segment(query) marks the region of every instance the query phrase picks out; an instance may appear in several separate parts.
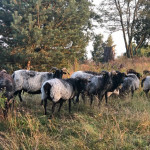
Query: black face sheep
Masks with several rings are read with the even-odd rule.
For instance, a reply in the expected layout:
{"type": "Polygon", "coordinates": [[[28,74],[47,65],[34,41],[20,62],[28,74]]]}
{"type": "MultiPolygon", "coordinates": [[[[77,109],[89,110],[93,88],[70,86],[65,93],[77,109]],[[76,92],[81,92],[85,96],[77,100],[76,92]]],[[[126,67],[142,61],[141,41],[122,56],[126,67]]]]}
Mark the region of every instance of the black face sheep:
{"type": "Polygon", "coordinates": [[[133,69],[128,69],[127,72],[127,74],[132,73],[130,74],[134,74],[140,79],[141,78],[141,74],[136,71],[133,69]]]}
{"type": "Polygon", "coordinates": [[[54,78],[56,79],[52,79],[45,82],[44,83],[42,86],[41,90],[42,94],[42,101],[44,101],[45,116],[47,112],[46,109],[47,103],[47,99],[49,99],[53,102],[52,109],[52,113],[53,115],[56,103],[60,103],[60,106],[58,111],[60,111],[62,105],[64,100],[69,100],[69,113],[71,109],[71,99],[75,97],[77,95],[84,90],[84,89],[86,85],[87,81],[83,79],[77,79],[79,78],[73,79],[74,78],[62,79],[58,79],[54,78]]]}
{"type": "Polygon", "coordinates": [[[126,76],[126,74],[118,71],[112,71],[111,74],[111,78],[112,82],[110,83],[112,83],[109,87],[105,93],[105,96],[106,104],[110,93],[110,91],[112,95],[113,93],[119,95],[119,92],[118,87],[122,84],[124,79],[126,76]]]}
{"type": "Polygon", "coordinates": [[[55,71],[54,73],[50,72],[40,72],[25,70],[18,70],[13,73],[12,76],[15,82],[15,95],[19,94],[20,101],[22,101],[21,92],[24,91],[31,94],[37,94],[41,93],[41,87],[44,82],[53,78],[62,78],[62,75],[65,74],[67,74],[62,70],[60,70],[56,68],[53,68],[54,72],[55,71]]]}
{"type": "MultiPolygon", "coordinates": [[[[99,89],[103,89],[99,97],[100,102],[105,94],[105,99],[107,104],[108,94],[108,92],[113,92],[113,93],[117,92],[115,90],[120,86],[123,81],[124,77],[126,76],[125,73],[122,73],[118,71],[119,72],[106,72],[105,70],[104,74],[107,76],[106,81],[108,82],[103,82],[103,83],[98,82],[98,79],[95,79],[98,77],[93,77],[94,81],[93,79],[92,82],[87,86],[89,87],[88,92],[95,94],[94,92],[98,93],[96,92],[98,91],[99,93],[99,89]]],[[[91,101],[92,103],[92,100],[91,101]]]]}
{"type": "Polygon", "coordinates": [[[141,83],[141,87],[143,87],[143,91],[145,92],[147,97],[148,97],[148,93],[150,89],[150,76],[147,76],[147,77],[143,79],[141,83]]]}
{"type": "Polygon", "coordinates": [[[127,74],[127,76],[124,80],[122,85],[122,89],[121,87],[120,91],[123,95],[125,93],[129,93],[131,90],[131,92],[133,98],[134,91],[138,89],[139,87],[140,82],[139,78],[134,74],[131,73],[127,74]]]}
{"type": "MultiPolygon", "coordinates": [[[[71,78],[79,78],[89,80],[91,77],[102,74],[100,73],[89,71],[78,71],[74,72],[71,76],[71,78]]],[[[85,99],[85,95],[83,91],[82,95],[83,101],[85,99]]],[[[76,98],[76,102],[79,102],[79,94],[76,98]]]]}
{"type": "Polygon", "coordinates": [[[109,72],[107,72],[103,74],[98,76],[94,76],[89,79],[89,83],[88,81],[86,92],[87,91],[91,98],[91,105],[93,101],[93,95],[98,95],[99,103],[100,106],[100,103],[107,90],[109,89],[112,84],[111,75],[109,72]]]}
{"type": "Polygon", "coordinates": [[[148,75],[150,75],[150,71],[148,70],[143,70],[143,74],[148,75]]]}
{"type": "Polygon", "coordinates": [[[7,74],[6,71],[2,70],[0,73],[0,91],[3,92],[2,97],[3,98],[7,98],[5,102],[5,107],[3,111],[4,113],[4,117],[8,116],[7,115],[9,104],[11,104],[11,100],[13,101],[14,94],[15,88],[15,84],[13,78],[12,79],[11,75],[7,74]]]}

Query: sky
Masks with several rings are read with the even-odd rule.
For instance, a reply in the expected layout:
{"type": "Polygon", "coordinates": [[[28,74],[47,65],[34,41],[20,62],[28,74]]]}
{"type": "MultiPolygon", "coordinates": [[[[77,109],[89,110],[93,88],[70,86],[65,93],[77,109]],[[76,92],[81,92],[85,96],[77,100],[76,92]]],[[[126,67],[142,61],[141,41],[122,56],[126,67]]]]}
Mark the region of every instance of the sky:
{"type": "MultiPolygon", "coordinates": [[[[121,56],[125,51],[125,45],[124,43],[122,31],[116,31],[118,32],[114,32],[112,35],[113,41],[114,41],[114,45],[116,45],[115,49],[116,57],[119,56],[121,56]]],[[[106,41],[108,39],[109,33],[101,29],[96,29],[93,31],[97,34],[101,34],[100,33],[104,36],[103,41],[106,41]]],[[[93,45],[92,47],[93,42],[92,41],[90,42],[89,43],[86,49],[87,51],[87,55],[89,60],[91,57],[91,52],[93,49],[93,45]]],[[[93,0],[93,5],[94,3],[97,7],[99,5],[102,0],[93,0]]]]}

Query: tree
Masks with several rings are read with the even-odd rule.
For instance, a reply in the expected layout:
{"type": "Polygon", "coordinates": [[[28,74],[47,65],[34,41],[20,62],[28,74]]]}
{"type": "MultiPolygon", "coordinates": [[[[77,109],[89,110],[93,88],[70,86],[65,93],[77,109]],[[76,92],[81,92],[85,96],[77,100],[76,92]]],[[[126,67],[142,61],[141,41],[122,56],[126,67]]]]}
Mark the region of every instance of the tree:
{"type": "MultiPolygon", "coordinates": [[[[127,57],[132,57],[133,55],[133,53],[132,44],[134,40],[134,36],[137,30],[136,29],[136,23],[138,19],[141,16],[145,16],[141,13],[144,12],[148,15],[148,11],[146,10],[145,12],[145,9],[148,2],[149,4],[148,0],[105,0],[100,4],[99,8],[100,6],[99,12],[102,18],[103,22],[101,25],[103,26],[105,25],[107,29],[114,32],[122,29],[124,41],[125,42],[126,54],[127,57]]],[[[142,43],[147,40],[147,31],[145,31],[140,38],[140,40],[142,43]]],[[[141,42],[135,44],[137,44],[137,46],[138,48],[140,43],[141,42]]]]}
{"type": "MultiPolygon", "coordinates": [[[[0,18],[4,19],[3,23],[8,22],[8,26],[9,30],[8,35],[3,36],[6,38],[11,35],[11,43],[7,43],[11,49],[11,54],[14,58],[18,58],[13,60],[16,64],[20,64],[20,67],[24,68],[30,60],[33,68],[38,70],[40,65],[40,70],[48,70],[52,66],[62,67],[68,65],[68,63],[73,62],[75,58],[79,59],[79,60],[83,58],[85,53],[85,48],[87,45],[91,34],[87,31],[92,27],[91,20],[93,14],[91,8],[91,2],[86,0],[62,0],[60,1],[48,0],[3,0],[0,3],[0,7],[2,7],[1,12],[3,12],[0,18]],[[11,16],[9,20],[3,17],[8,13],[11,16]],[[66,45],[71,42],[74,43],[68,48],[66,48],[66,45]]],[[[4,29],[0,34],[4,34],[4,29]]]]}
{"type": "Polygon", "coordinates": [[[92,52],[92,59],[97,63],[104,61],[103,60],[104,49],[103,48],[103,35],[101,34],[97,34],[99,35],[95,35],[93,45],[94,50],[92,52]]]}
{"type": "Polygon", "coordinates": [[[106,42],[106,46],[108,47],[112,47],[114,42],[112,38],[111,33],[108,37],[107,41],[106,42]]]}
{"type": "Polygon", "coordinates": [[[137,53],[137,50],[142,48],[143,49],[147,49],[149,43],[150,35],[150,1],[145,1],[144,5],[143,3],[144,10],[140,13],[139,18],[137,18],[135,25],[135,29],[134,38],[138,46],[135,47],[135,53],[137,53]]]}

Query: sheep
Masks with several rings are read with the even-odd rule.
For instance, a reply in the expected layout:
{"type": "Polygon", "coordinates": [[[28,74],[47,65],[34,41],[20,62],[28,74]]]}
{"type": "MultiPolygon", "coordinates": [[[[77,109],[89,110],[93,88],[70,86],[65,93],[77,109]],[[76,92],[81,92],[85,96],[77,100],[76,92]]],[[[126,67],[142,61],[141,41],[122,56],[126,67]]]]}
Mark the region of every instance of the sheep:
{"type": "Polygon", "coordinates": [[[94,76],[90,78],[88,83],[87,86],[86,91],[88,92],[88,96],[89,95],[91,100],[90,105],[92,105],[93,99],[93,95],[98,95],[99,103],[100,106],[100,101],[101,101],[105,93],[112,83],[111,76],[110,78],[110,74],[111,73],[107,72],[103,74],[98,76],[94,76]]]}
{"type": "Polygon", "coordinates": [[[13,78],[12,79],[11,75],[7,74],[8,73],[4,70],[3,69],[0,73],[0,91],[3,92],[2,97],[2,98],[6,98],[5,104],[4,104],[5,106],[3,110],[4,116],[5,117],[6,117],[8,112],[8,108],[10,107],[12,100],[14,104],[14,99],[13,101],[15,89],[15,84],[13,78]]]}
{"type": "Polygon", "coordinates": [[[143,70],[143,74],[148,75],[150,75],[150,71],[148,70],[143,70]]]}
{"type": "Polygon", "coordinates": [[[142,77],[140,73],[139,73],[133,69],[128,69],[127,72],[127,74],[131,73],[136,75],[139,79],[142,77]]]}
{"type": "MultiPolygon", "coordinates": [[[[88,80],[95,75],[101,75],[101,73],[94,72],[90,71],[77,71],[73,73],[70,78],[79,78],[88,80]]],[[[79,102],[79,94],[76,98],[76,103],[79,102]]],[[[85,98],[85,96],[83,91],[82,95],[83,101],[85,98]]]]}
{"type": "Polygon", "coordinates": [[[143,79],[141,83],[141,87],[143,87],[143,91],[144,91],[147,97],[148,97],[148,93],[150,89],[150,76],[147,76],[147,77],[143,79]]]}
{"type": "Polygon", "coordinates": [[[77,95],[84,90],[86,86],[87,80],[78,78],[59,79],[55,78],[56,79],[47,80],[49,81],[44,82],[41,88],[41,98],[43,102],[44,100],[44,104],[45,116],[47,113],[46,109],[47,103],[47,99],[49,99],[53,102],[52,107],[52,115],[53,115],[55,108],[56,103],[60,103],[60,105],[58,111],[60,111],[62,105],[65,100],[68,100],[69,102],[69,113],[71,110],[71,99],[72,99],[77,95]]]}
{"type": "Polygon", "coordinates": [[[63,74],[65,74],[67,73],[62,70],[64,69],[60,70],[58,69],[53,67],[51,70],[52,72],[52,70],[56,71],[54,73],[50,72],[40,72],[25,70],[18,70],[13,73],[12,76],[15,82],[15,95],[17,95],[17,93],[20,99],[20,101],[22,101],[21,92],[24,91],[30,94],[40,94],[41,92],[41,87],[44,82],[50,79],[55,78],[62,78],[63,74]]]}
{"type": "MultiPolygon", "coordinates": [[[[118,71],[114,72],[105,72],[107,71],[103,72],[107,75],[107,79],[104,79],[107,81],[105,81],[101,79],[103,81],[99,82],[98,83],[98,79],[99,77],[96,76],[92,78],[97,78],[97,79],[90,80],[92,81],[87,85],[88,89],[88,92],[91,94],[95,94],[100,92],[100,95],[97,97],[99,97],[99,101],[101,102],[104,95],[105,95],[105,100],[107,105],[108,98],[108,94],[110,94],[110,92],[115,93],[116,93],[116,89],[120,86],[123,81],[123,80],[126,75],[125,73],[122,73],[118,71]]],[[[93,101],[91,98],[91,103],[92,105],[92,101],[93,101]]]]}
{"type": "Polygon", "coordinates": [[[129,73],[128,75],[127,73],[127,76],[124,80],[121,88],[120,91],[122,94],[126,92],[126,93],[130,91],[131,91],[132,96],[133,98],[134,91],[138,89],[139,87],[140,81],[138,77],[134,74],[133,73],[129,73]]]}

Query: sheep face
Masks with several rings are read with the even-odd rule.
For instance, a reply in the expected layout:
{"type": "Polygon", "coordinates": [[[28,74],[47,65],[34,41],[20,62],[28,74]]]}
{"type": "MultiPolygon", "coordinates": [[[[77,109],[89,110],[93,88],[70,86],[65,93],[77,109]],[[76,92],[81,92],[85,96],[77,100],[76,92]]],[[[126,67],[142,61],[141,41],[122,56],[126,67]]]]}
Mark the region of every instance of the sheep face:
{"type": "Polygon", "coordinates": [[[124,79],[126,76],[126,74],[124,73],[118,72],[115,74],[110,75],[112,76],[112,85],[109,91],[113,92],[111,91],[113,91],[119,86],[123,83],[124,79]]]}
{"type": "Polygon", "coordinates": [[[54,74],[53,78],[57,78],[61,79],[63,75],[63,74],[67,74],[61,70],[56,70],[54,74]]]}
{"type": "Polygon", "coordinates": [[[82,79],[78,78],[76,80],[76,86],[78,90],[78,92],[81,92],[86,90],[86,86],[88,81],[86,79],[82,79]]]}

